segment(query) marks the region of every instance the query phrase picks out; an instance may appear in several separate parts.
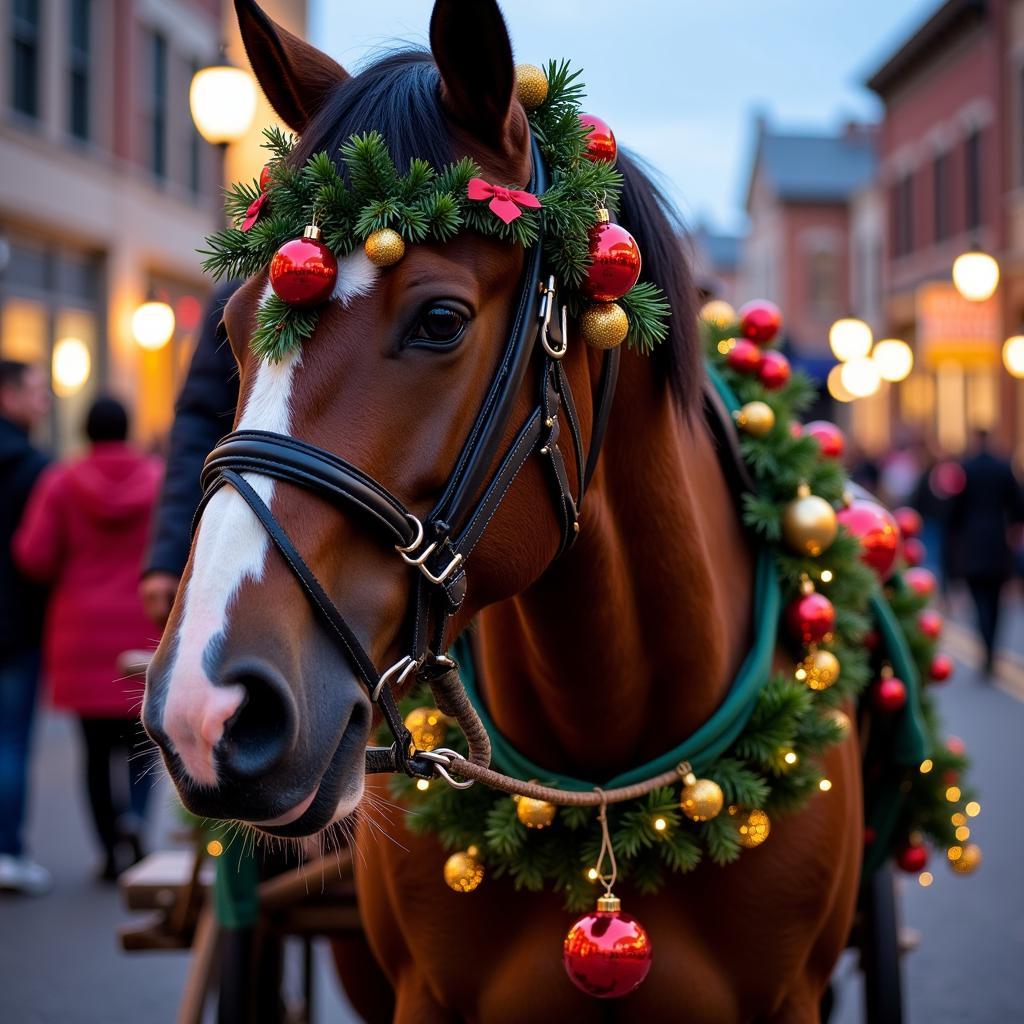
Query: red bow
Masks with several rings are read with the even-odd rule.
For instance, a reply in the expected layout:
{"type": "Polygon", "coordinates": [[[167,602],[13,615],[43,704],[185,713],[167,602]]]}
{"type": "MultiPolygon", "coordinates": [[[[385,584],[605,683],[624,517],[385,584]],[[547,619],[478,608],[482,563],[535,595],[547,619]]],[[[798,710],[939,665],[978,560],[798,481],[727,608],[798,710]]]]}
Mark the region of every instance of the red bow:
{"type": "Polygon", "coordinates": [[[507,225],[522,215],[522,207],[533,209],[541,208],[541,201],[537,196],[525,191],[493,185],[480,178],[473,178],[468,182],[467,193],[469,199],[482,201],[490,198],[489,209],[507,225]]]}
{"type": "Polygon", "coordinates": [[[249,231],[257,221],[263,208],[269,197],[269,193],[261,192],[259,196],[251,203],[246,212],[241,228],[243,232],[249,231]]]}

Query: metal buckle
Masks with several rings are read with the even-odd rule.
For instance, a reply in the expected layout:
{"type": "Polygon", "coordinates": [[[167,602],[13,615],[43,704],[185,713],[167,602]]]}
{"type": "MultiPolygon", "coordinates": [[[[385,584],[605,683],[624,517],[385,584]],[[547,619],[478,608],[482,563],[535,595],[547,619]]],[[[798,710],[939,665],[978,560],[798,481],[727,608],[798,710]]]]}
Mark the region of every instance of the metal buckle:
{"type": "Polygon", "coordinates": [[[375,703],[378,699],[380,692],[393,676],[398,675],[398,685],[402,684],[411,672],[417,668],[418,664],[411,656],[406,655],[382,673],[378,682],[371,692],[370,697],[371,701],[375,703]]]}
{"type": "Polygon", "coordinates": [[[455,781],[446,769],[451,767],[453,757],[465,761],[465,756],[449,748],[440,747],[432,751],[417,751],[415,756],[431,762],[434,768],[435,773],[445,780],[452,787],[459,790],[467,789],[475,784],[475,780],[455,781]]]}
{"type": "Polygon", "coordinates": [[[563,304],[561,308],[560,320],[561,332],[561,345],[556,347],[552,343],[550,337],[550,324],[555,303],[556,285],[554,274],[548,276],[547,284],[541,284],[542,299],[539,314],[542,321],[540,337],[542,346],[548,355],[555,360],[559,360],[566,354],[568,341],[567,330],[567,307],[563,304]]]}
{"type": "Polygon", "coordinates": [[[429,544],[417,556],[412,554],[423,541],[425,534],[425,529],[421,521],[416,517],[407,512],[407,517],[414,525],[416,529],[415,539],[408,545],[395,545],[395,549],[406,564],[418,568],[432,584],[439,585],[445,582],[463,560],[463,554],[455,554],[452,559],[439,575],[435,575],[426,567],[425,562],[438,547],[439,542],[435,541],[429,544]]]}
{"type": "MultiPolygon", "coordinates": [[[[405,558],[405,555],[415,550],[422,542],[424,538],[424,527],[421,521],[415,516],[406,512],[406,517],[414,526],[416,532],[413,540],[408,546],[399,545],[395,545],[395,549],[405,558]]],[[[416,564],[411,562],[409,564],[416,564]]]]}
{"type": "MultiPolygon", "coordinates": [[[[439,585],[445,582],[463,560],[463,554],[457,553],[439,575],[435,575],[423,564],[418,565],[419,569],[432,584],[439,585]]],[[[431,550],[434,546],[435,545],[431,545],[431,550]]]]}

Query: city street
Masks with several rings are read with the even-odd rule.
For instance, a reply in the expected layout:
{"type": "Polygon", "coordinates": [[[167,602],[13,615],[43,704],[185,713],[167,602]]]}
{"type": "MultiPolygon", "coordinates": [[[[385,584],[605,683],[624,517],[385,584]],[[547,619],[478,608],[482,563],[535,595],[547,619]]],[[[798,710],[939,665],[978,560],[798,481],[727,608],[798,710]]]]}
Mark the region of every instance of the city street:
{"type": "MultiPolygon", "coordinates": [[[[946,648],[958,658],[958,672],[941,693],[942,712],[949,727],[964,739],[974,759],[973,777],[981,794],[983,813],[974,824],[974,836],[984,849],[984,864],[973,877],[958,877],[942,863],[934,863],[935,884],[925,890],[907,876],[900,880],[904,925],[921,933],[920,946],[906,959],[906,999],[910,1024],[986,1024],[1020,1019],[1019,980],[1015,969],[1024,959],[1024,889],[1019,882],[1019,857],[1024,845],[1024,826],[1018,785],[1020,740],[1024,733],[1024,609],[1018,600],[1002,631],[1008,645],[996,687],[982,683],[969,665],[977,663],[977,645],[969,631],[952,621],[947,626],[946,648]]],[[[97,860],[80,796],[76,763],[78,737],[69,720],[50,714],[43,718],[35,755],[31,840],[36,856],[53,871],[57,886],[42,900],[0,897],[0,1020],[8,1024],[133,1024],[140,1019],[155,1024],[172,1021],[188,962],[182,953],[123,954],[118,948],[114,929],[129,919],[114,890],[92,881],[97,860]]],[[[860,1020],[860,982],[854,959],[848,954],[838,969],[836,1022],[851,1024],[860,1020]]],[[[342,1002],[322,949],[317,979],[318,1021],[341,1022],[352,1019],[342,1002]]],[[[156,838],[166,837],[174,824],[167,791],[162,789],[156,838]]]]}

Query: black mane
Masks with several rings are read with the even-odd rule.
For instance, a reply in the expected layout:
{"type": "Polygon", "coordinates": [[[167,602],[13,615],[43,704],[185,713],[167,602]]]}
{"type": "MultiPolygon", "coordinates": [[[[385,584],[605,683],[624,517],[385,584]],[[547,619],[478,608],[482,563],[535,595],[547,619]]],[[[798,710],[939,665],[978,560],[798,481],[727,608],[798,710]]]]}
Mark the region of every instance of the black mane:
{"type": "MultiPolygon", "coordinates": [[[[439,168],[454,159],[449,128],[440,100],[440,76],[429,50],[407,49],[388,53],[334,89],[323,107],[306,128],[293,156],[298,166],[320,150],[335,154],[351,135],[376,128],[385,138],[397,167],[404,168],[416,156],[439,168]]],[[[697,327],[696,296],[689,264],[683,251],[682,230],[678,214],[637,158],[620,150],[617,165],[625,181],[618,220],[635,236],[643,256],[643,277],[661,286],[670,303],[669,336],[653,356],[684,410],[693,408],[699,396],[702,371],[697,327]]]]}

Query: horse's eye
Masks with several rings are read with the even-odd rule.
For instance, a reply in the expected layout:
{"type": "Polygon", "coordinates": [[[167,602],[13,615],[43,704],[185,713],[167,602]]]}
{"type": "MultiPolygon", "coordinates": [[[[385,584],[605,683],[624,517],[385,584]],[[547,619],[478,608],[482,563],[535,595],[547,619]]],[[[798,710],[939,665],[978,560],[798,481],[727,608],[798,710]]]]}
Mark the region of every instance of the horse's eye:
{"type": "Polygon", "coordinates": [[[438,304],[432,304],[424,309],[419,319],[415,335],[411,341],[411,345],[447,348],[452,347],[460,340],[468,321],[468,316],[451,307],[438,304]]]}

